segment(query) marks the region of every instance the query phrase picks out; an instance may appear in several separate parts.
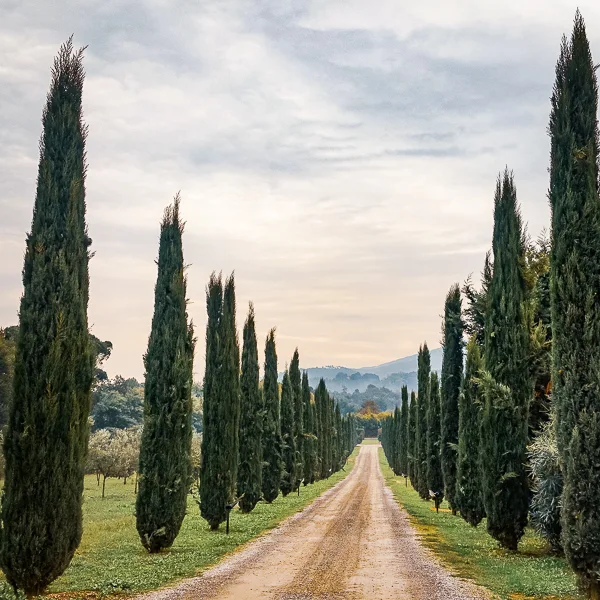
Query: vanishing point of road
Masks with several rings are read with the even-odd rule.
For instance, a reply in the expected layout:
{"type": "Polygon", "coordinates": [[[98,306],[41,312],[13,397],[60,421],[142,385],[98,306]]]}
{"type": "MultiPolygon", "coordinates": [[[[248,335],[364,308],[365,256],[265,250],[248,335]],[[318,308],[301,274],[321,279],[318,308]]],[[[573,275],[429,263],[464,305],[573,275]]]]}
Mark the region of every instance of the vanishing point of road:
{"type": "Polygon", "coordinates": [[[452,576],[420,543],[404,512],[400,509],[384,482],[378,463],[378,445],[363,445],[360,450],[354,469],[345,479],[315,500],[312,504],[277,528],[198,577],[185,581],[176,587],[145,595],[144,600],[301,600],[325,599],[356,600],[481,600],[489,597],[483,590],[452,576]]]}

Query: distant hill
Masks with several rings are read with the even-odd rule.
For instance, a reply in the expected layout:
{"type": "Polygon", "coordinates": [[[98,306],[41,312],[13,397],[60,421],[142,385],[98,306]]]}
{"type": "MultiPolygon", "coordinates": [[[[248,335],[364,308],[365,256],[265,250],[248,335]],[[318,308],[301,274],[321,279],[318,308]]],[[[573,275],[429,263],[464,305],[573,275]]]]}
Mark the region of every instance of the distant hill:
{"type": "MultiPolygon", "coordinates": [[[[333,366],[315,367],[307,369],[310,385],[316,387],[320,379],[324,379],[329,390],[333,392],[342,392],[353,393],[356,389],[360,392],[365,392],[369,385],[378,388],[386,388],[397,393],[405,383],[411,391],[416,390],[417,382],[417,354],[409,356],[375,366],[358,368],[350,368],[342,366],[333,366]]],[[[443,353],[442,347],[431,350],[431,364],[432,370],[440,371],[443,353]]]]}

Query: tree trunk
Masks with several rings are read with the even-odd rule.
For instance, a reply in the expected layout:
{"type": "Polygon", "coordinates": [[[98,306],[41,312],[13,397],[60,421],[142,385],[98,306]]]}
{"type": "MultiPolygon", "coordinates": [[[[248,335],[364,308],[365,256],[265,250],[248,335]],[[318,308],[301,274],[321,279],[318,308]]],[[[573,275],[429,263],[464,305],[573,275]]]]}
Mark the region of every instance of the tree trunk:
{"type": "Polygon", "coordinates": [[[108,476],[104,475],[102,489],[102,499],[104,499],[105,495],[105,484],[107,477],[108,476]]]}

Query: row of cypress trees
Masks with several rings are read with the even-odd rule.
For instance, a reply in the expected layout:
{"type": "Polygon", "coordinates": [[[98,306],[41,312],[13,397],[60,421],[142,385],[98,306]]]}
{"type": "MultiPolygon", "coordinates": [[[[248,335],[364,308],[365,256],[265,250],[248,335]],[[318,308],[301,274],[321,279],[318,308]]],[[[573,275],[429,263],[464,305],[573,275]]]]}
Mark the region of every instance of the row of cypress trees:
{"type": "MultiPolygon", "coordinates": [[[[447,296],[444,320],[444,360],[442,368],[441,427],[441,460],[445,493],[453,510],[474,526],[487,516],[487,531],[504,546],[515,551],[527,524],[532,493],[527,476],[527,444],[553,413],[560,469],[564,483],[561,496],[552,501],[560,510],[561,544],[567,558],[591,598],[600,599],[600,507],[596,499],[600,480],[600,311],[600,209],[598,102],[597,67],[593,62],[583,18],[577,10],[572,36],[562,40],[551,104],[549,131],[551,141],[549,201],[552,213],[549,276],[539,276],[535,284],[539,298],[532,304],[526,270],[527,250],[513,175],[507,169],[497,180],[494,204],[494,226],[491,260],[487,258],[480,293],[467,289],[469,329],[464,377],[462,373],[462,343],[460,292],[454,285],[447,296]],[[551,381],[538,369],[539,347],[551,344],[551,381]],[[543,323],[547,293],[551,322],[543,323]],[[551,390],[550,406],[544,409],[545,395],[551,390]]],[[[416,490],[424,497],[424,472],[430,489],[435,492],[437,468],[437,417],[431,405],[435,398],[422,348],[419,358],[419,395],[407,410],[397,411],[385,421],[381,438],[389,461],[396,474],[408,474],[416,490]],[[423,417],[436,419],[427,423],[428,444],[422,453],[423,417]]]]}
{"type": "Polygon", "coordinates": [[[240,377],[239,370],[239,348],[235,328],[235,292],[233,276],[226,280],[223,292],[221,277],[212,274],[207,290],[208,315],[203,414],[204,420],[200,480],[200,511],[214,531],[226,520],[228,511],[239,501],[241,510],[246,513],[251,512],[259,501],[272,502],[281,494],[285,496],[308,484],[327,477],[342,468],[358,440],[354,415],[343,417],[322,379],[312,397],[307,374],[300,371],[298,349],[294,352],[290,365],[284,372],[281,387],[278,381],[278,362],[274,328],[268,333],[265,345],[264,378],[261,387],[254,310],[251,304],[244,328],[240,377]]]}
{"type": "MultiPolygon", "coordinates": [[[[41,594],[69,565],[82,536],[82,498],[89,429],[88,420],[95,366],[88,325],[90,239],[87,232],[85,193],[87,128],[82,118],[83,50],[74,49],[71,37],[60,49],[53,66],[51,85],[43,112],[38,175],[31,231],[27,235],[12,394],[4,440],[6,467],[1,510],[0,564],[10,585],[30,597],[41,594]]],[[[281,402],[284,416],[281,421],[274,332],[267,338],[265,379],[262,390],[259,385],[258,358],[252,306],[244,330],[244,351],[241,368],[235,320],[235,288],[233,275],[223,283],[220,276],[212,275],[207,290],[208,315],[204,415],[205,436],[202,449],[201,512],[213,528],[223,521],[229,504],[237,494],[243,511],[250,511],[261,497],[268,501],[299,486],[299,480],[309,483],[340,469],[357,441],[356,426],[352,415],[343,419],[323,385],[313,402],[306,374],[301,376],[297,351],[285,376],[281,402]]],[[[171,546],[183,522],[192,475],[191,463],[192,413],[191,391],[195,341],[194,329],[188,315],[179,195],[165,211],[161,226],[152,328],[145,357],[144,427],[140,453],[139,492],[136,501],[136,525],[142,543],[150,553],[171,546]]]]}

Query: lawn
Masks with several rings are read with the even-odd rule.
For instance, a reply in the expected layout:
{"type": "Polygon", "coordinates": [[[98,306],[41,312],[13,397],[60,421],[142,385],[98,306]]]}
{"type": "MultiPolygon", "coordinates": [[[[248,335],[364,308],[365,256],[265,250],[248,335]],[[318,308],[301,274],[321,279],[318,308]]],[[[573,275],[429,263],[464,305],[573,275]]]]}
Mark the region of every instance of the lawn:
{"type": "Polygon", "coordinates": [[[191,495],[188,504],[188,511],[179,535],[171,549],[160,554],[150,555],[143,549],[136,531],[134,512],[135,500],[133,480],[124,485],[122,481],[109,478],[106,485],[106,496],[103,501],[95,476],[86,476],[84,496],[84,532],[81,544],[70,566],[63,575],[52,584],[49,592],[70,597],[89,595],[82,592],[94,592],[95,597],[119,593],[132,594],[161,587],[198,574],[238,547],[277,525],[285,518],[301,510],[322,493],[343,479],[354,466],[358,449],[355,449],[344,470],[336,473],[326,480],[301,488],[299,498],[295,493],[285,498],[279,497],[271,504],[259,503],[252,513],[244,515],[235,508],[231,515],[231,534],[225,535],[224,524],[219,532],[211,532],[199,513],[199,509],[191,495]]]}
{"type": "Polygon", "coordinates": [[[515,554],[500,549],[497,543],[486,533],[485,520],[475,529],[458,516],[452,516],[445,501],[441,508],[448,512],[435,513],[432,502],[423,502],[410,485],[405,487],[404,478],[395,476],[388,465],[382,450],[379,450],[379,459],[384,478],[399,503],[408,513],[424,544],[430,548],[452,572],[463,578],[472,580],[496,593],[500,598],[508,600],[542,599],[551,600],[559,599],[579,600],[585,598],[578,593],[575,577],[564,559],[551,554],[545,541],[532,531],[528,529],[519,546],[519,552],[515,554]]]}

